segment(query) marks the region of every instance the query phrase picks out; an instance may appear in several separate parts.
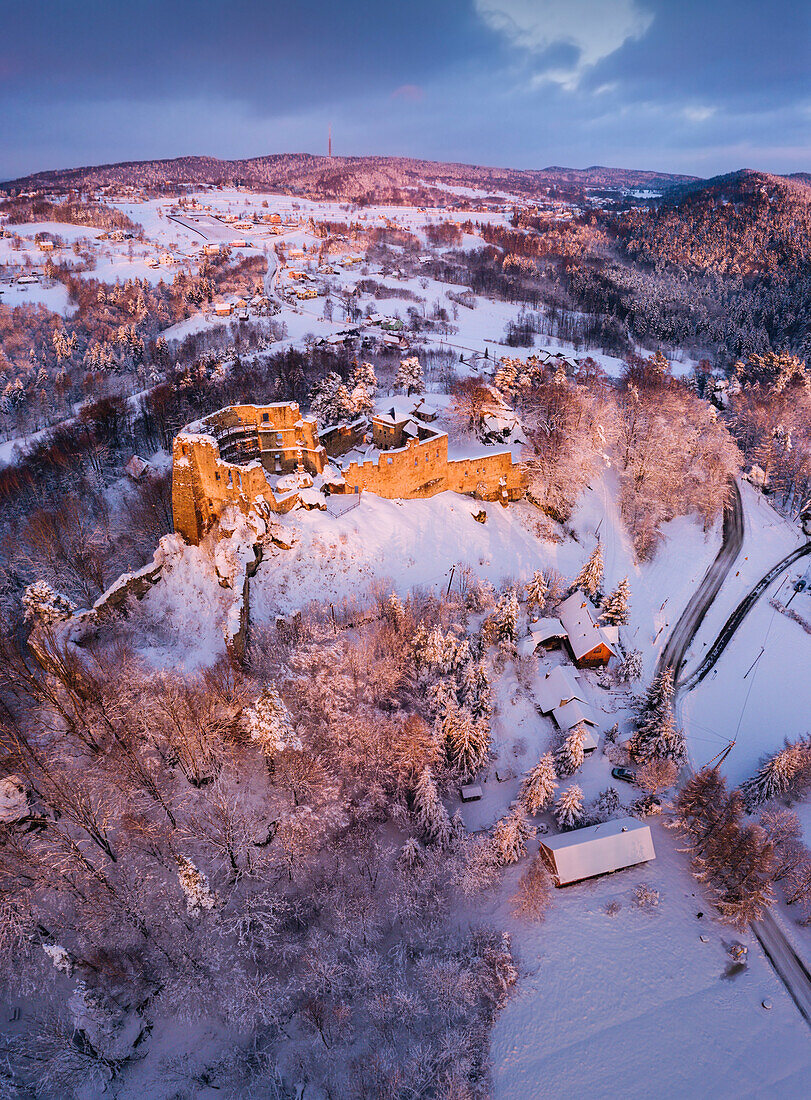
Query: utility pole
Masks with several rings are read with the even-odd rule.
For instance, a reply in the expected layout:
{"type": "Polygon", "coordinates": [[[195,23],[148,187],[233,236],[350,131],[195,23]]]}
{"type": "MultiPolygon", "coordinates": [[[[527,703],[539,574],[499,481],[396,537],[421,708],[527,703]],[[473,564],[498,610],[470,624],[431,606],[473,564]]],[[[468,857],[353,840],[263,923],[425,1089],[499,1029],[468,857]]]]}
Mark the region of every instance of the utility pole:
{"type": "Polygon", "coordinates": [[[331,122],[328,128],[328,156],[330,160],[332,157],[332,143],[331,122]]]}

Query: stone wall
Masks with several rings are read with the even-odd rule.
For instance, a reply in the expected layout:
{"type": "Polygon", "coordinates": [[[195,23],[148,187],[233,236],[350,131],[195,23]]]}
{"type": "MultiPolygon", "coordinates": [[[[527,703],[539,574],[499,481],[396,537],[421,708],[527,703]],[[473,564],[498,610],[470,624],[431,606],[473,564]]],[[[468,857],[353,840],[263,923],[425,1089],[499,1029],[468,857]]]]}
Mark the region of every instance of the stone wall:
{"type": "MultiPolygon", "coordinates": [[[[267,406],[240,406],[224,409],[185,429],[176,437],[173,448],[173,509],[175,530],[190,543],[197,544],[229,503],[235,505],[246,515],[251,508],[277,513],[289,512],[299,500],[297,491],[275,494],[265,475],[303,469],[314,475],[322,473],[328,461],[327,451],[316,434],[315,419],[301,417],[298,405],[292,403],[267,406]]],[[[417,428],[419,436],[396,448],[381,450],[366,462],[350,461],[343,469],[346,493],[368,490],[386,498],[420,498],[449,490],[487,500],[517,500],[524,494],[524,477],[508,451],[488,453],[475,458],[448,459],[448,435],[421,423],[417,428]]],[[[332,454],[338,455],[357,443],[361,429],[357,423],[322,435],[332,454]]]]}
{"type": "Polygon", "coordinates": [[[474,496],[486,500],[517,500],[524,494],[524,483],[520,467],[514,464],[509,451],[497,452],[474,458],[454,460],[448,458],[448,438],[445,433],[433,432],[425,439],[409,441],[404,448],[379,452],[374,458],[362,463],[353,462],[344,467],[343,473],[348,492],[367,490],[386,498],[412,498],[427,497],[446,490],[474,496]]]}
{"type": "Polygon", "coordinates": [[[265,473],[283,474],[300,469],[319,475],[327,464],[326,452],[318,440],[314,418],[302,418],[297,403],[286,403],[267,406],[235,406],[218,411],[198,423],[188,426],[176,437],[173,447],[173,477],[172,488],[174,527],[189,543],[197,544],[228,504],[234,504],[245,513],[256,504],[263,502],[270,512],[281,513],[289,511],[298,500],[295,492],[275,495],[265,473]]]}

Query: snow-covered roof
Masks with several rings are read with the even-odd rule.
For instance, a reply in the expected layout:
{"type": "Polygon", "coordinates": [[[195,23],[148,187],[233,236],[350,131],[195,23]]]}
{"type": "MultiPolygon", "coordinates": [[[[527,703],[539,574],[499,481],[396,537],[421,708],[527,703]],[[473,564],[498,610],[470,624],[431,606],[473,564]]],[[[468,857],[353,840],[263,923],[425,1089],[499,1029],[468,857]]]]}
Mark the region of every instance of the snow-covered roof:
{"type": "Polygon", "coordinates": [[[373,414],[372,420],[391,426],[407,424],[411,419],[410,414],[401,411],[393,407],[385,412],[377,412],[373,414]]]}
{"type": "Polygon", "coordinates": [[[561,730],[566,732],[581,723],[596,726],[597,723],[589,706],[576,699],[571,699],[570,701],[553,709],[552,713],[556,723],[561,730]]]}
{"type": "Polygon", "coordinates": [[[549,837],[541,837],[540,845],[552,864],[556,884],[560,886],[641,863],[656,858],[649,826],[635,819],[627,817],[549,837]]]}
{"type": "Polygon", "coordinates": [[[531,625],[530,634],[518,643],[519,654],[527,656],[535,652],[537,646],[552,639],[563,637],[567,634],[558,618],[542,618],[531,625]]]}
{"type": "Polygon", "coordinates": [[[574,674],[561,666],[556,666],[541,680],[535,691],[535,699],[542,713],[549,713],[576,699],[582,702],[586,702],[584,691],[579,685],[574,674]]]}
{"type": "Polygon", "coordinates": [[[591,608],[585,596],[580,590],[577,590],[556,608],[557,614],[566,632],[576,660],[580,660],[601,644],[606,646],[616,656],[616,641],[613,645],[606,628],[598,626],[592,615],[591,608]]]}

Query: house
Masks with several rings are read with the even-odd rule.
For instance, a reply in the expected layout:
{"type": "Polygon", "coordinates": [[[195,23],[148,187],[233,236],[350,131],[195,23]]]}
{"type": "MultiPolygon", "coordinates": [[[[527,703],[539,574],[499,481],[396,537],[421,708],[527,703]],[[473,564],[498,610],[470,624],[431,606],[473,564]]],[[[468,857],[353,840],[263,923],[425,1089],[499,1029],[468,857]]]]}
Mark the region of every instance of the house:
{"type": "Polygon", "coordinates": [[[557,648],[566,637],[566,632],[559,619],[550,617],[540,619],[531,624],[530,633],[527,637],[520,640],[517,647],[520,655],[525,656],[531,656],[541,647],[545,649],[557,648]]]}
{"type": "Polygon", "coordinates": [[[245,248],[249,247],[248,241],[244,239],[238,238],[230,242],[230,248],[245,248]]]}
{"type": "Polygon", "coordinates": [[[626,817],[579,829],[551,837],[542,837],[540,841],[540,854],[550,871],[556,886],[560,887],[655,859],[655,852],[649,826],[633,818],[626,817]]]}
{"type": "Polygon", "coordinates": [[[581,668],[605,666],[617,653],[618,636],[617,629],[598,625],[593,616],[591,606],[586,597],[580,590],[576,590],[556,608],[557,615],[566,633],[566,639],[576,665],[581,668]]]}
{"type": "Polygon", "coordinates": [[[535,699],[540,711],[545,714],[550,713],[575,699],[583,703],[587,702],[584,690],[579,684],[575,675],[566,668],[558,666],[548,672],[534,691],[535,699]]]}
{"type": "Polygon", "coordinates": [[[231,315],[233,311],[233,307],[232,303],[226,302],[220,302],[214,304],[214,312],[217,317],[226,317],[231,315]]]}
{"type": "Polygon", "coordinates": [[[596,732],[597,724],[590,706],[576,699],[572,700],[553,710],[552,715],[559,729],[565,734],[578,726],[583,726],[585,732],[583,739],[583,749],[585,754],[589,754],[597,749],[599,744],[596,732]]]}
{"type": "Polygon", "coordinates": [[[139,481],[147,472],[150,468],[149,463],[137,455],[133,455],[124,468],[129,477],[135,481],[139,481]]]}

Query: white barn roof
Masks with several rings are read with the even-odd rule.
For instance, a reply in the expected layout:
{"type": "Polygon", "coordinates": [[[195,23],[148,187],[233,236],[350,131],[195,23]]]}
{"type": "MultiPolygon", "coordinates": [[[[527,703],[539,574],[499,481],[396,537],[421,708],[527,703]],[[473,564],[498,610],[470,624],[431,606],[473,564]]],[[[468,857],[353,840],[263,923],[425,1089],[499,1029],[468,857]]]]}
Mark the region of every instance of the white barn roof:
{"type": "Polygon", "coordinates": [[[535,691],[535,699],[542,713],[549,713],[575,699],[586,702],[584,690],[578,684],[575,676],[562,666],[556,666],[541,680],[535,691]]]}
{"type": "Polygon", "coordinates": [[[656,858],[649,826],[638,820],[627,817],[541,839],[540,846],[552,869],[556,885],[562,886],[645,862],[656,858]]]}
{"type": "Polygon", "coordinates": [[[565,629],[576,660],[580,660],[601,644],[606,645],[612,654],[616,655],[616,645],[612,643],[604,628],[599,627],[593,617],[589,603],[583,593],[577,590],[556,608],[558,617],[565,629]]]}

